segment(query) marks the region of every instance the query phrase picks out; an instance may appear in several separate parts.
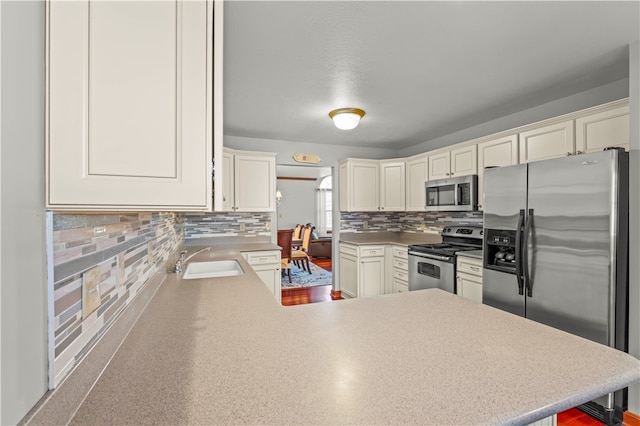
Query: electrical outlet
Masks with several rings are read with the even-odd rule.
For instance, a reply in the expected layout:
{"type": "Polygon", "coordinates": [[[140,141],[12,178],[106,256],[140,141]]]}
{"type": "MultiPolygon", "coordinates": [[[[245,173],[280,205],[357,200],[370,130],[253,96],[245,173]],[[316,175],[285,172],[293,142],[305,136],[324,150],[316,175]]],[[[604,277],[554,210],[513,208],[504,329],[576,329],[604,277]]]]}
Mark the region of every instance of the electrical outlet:
{"type": "Polygon", "coordinates": [[[101,234],[106,232],[106,228],[103,226],[101,227],[95,227],[93,230],[95,235],[101,234]]]}
{"type": "Polygon", "coordinates": [[[368,229],[368,221],[363,221],[363,229],[368,229]]]}

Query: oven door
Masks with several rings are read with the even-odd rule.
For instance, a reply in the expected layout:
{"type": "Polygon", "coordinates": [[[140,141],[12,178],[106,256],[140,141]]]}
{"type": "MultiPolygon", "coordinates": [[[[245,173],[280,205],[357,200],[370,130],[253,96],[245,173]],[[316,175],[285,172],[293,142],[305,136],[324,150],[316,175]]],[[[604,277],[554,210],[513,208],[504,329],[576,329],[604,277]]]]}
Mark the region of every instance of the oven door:
{"type": "Polygon", "coordinates": [[[408,261],[409,259],[408,286],[409,291],[433,288],[438,288],[455,294],[455,256],[444,256],[432,254],[409,251],[408,261]]]}

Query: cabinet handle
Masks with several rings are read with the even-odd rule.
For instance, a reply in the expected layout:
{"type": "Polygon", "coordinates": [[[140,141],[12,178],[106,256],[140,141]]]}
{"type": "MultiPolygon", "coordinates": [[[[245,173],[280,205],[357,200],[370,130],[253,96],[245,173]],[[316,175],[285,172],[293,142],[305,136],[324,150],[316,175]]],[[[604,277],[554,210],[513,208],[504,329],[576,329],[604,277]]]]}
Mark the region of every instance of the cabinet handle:
{"type": "Polygon", "coordinates": [[[380,210],[384,210],[384,207],[380,207],[380,210]]]}
{"type": "Polygon", "coordinates": [[[223,193],[223,201],[227,202],[226,201],[226,194],[223,193]]]}
{"type": "Polygon", "coordinates": [[[484,207],[482,205],[478,205],[478,209],[482,209],[484,207]]]}
{"type": "Polygon", "coordinates": [[[446,173],[446,176],[450,176],[450,173],[446,173]]]}
{"type": "Polygon", "coordinates": [[[471,266],[470,269],[474,271],[479,271],[479,269],[480,268],[476,267],[471,266]]]}
{"type": "Polygon", "coordinates": [[[577,152],[576,150],[576,155],[579,155],[583,153],[583,152],[578,150],[577,152]]]}
{"type": "Polygon", "coordinates": [[[568,152],[567,151],[567,156],[572,156],[573,154],[574,153],[568,152]]]}

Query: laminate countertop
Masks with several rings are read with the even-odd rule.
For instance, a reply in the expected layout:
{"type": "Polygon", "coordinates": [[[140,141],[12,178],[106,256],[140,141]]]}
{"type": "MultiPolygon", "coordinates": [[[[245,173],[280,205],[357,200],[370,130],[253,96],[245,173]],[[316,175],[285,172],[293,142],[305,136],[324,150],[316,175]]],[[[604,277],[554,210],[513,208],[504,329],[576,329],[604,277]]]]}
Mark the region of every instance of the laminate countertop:
{"type": "Polygon", "coordinates": [[[346,233],[344,232],[340,234],[340,242],[360,245],[377,244],[388,244],[405,245],[418,244],[439,243],[443,241],[439,234],[417,233],[401,232],[361,232],[363,233],[350,232],[346,233]]]}
{"type": "Polygon", "coordinates": [[[238,259],[246,274],[240,276],[210,279],[184,280],[173,273],[165,280],[73,418],[71,424],[400,424],[526,424],[640,380],[640,362],[628,354],[436,289],[288,307],[281,306],[237,251],[198,254],[193,260],[238,259]]]}

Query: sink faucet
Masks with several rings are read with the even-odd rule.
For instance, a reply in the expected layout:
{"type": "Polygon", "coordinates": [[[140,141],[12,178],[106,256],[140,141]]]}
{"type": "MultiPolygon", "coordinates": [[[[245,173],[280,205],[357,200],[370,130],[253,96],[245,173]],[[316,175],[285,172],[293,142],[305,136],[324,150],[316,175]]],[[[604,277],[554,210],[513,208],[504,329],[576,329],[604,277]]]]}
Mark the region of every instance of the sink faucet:
{"type": "Polygon", "coordinates": [[[211,247],[206,247],[196,251],[187,257],[187,250],[182,250],[178,259],[175,263],[175,272],[177,273],[182,272],[184,265],[186,265],[190,259],[194,257],[196,255],[204,251],[211,251],[211,247]]]}

